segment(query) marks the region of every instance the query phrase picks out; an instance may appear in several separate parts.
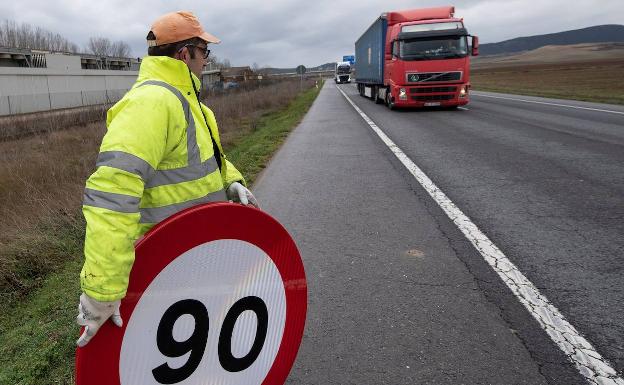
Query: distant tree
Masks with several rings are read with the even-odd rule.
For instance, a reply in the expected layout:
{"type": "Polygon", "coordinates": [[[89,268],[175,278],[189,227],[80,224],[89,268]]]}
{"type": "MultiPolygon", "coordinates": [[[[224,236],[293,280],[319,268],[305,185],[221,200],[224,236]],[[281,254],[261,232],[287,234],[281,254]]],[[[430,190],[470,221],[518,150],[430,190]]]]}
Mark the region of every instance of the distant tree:
{"type": "Polygon", "coordinates": [[[111,56],[118,57],[129,57],[130,53],[130,46],[126,43],[125,42],[120,40],[113,43],[111,49],[111,56]]]}
{"type": "Polygon", "coordinates": [[[110,42],[110,39],[102,37],[91,37],[87,45],[86,49],[89,53],[100,56],[123,57],[128,57],[130,54],[130,48],[128,44],[123,41],[110,42]]]}
{"type": "Polygon", "coordinates": [[[108,38],[96,37],[90,37],[86,48],[89,53],[100,56],[108,56],[110,52],[112,47],[112,43],[108,38]]]}
{"type": "Polygon", "coordinates": [[[251,67],[251,68],[254,72],[258,72],[258,71],[260,68],[260,66],[255,62],[254,62],[251,67]]]}
{"type": "Polygon", "coordinates": [[[209,58],[210,58],[210,62],[213,67],[221,69],[228,68],[232,67],[228,58],[220,59],[218,56],[211,54],[209,58]]]}
{"type": "Polygon", "coordinates": [[[0,46],[15,48],[31,49],[77,53],[78,51],[78,46],[60,35],[39,27],[35,28],[29,24],[25,23],[18,24],[14,21],[4,20],[0,23],[0,46]]]}

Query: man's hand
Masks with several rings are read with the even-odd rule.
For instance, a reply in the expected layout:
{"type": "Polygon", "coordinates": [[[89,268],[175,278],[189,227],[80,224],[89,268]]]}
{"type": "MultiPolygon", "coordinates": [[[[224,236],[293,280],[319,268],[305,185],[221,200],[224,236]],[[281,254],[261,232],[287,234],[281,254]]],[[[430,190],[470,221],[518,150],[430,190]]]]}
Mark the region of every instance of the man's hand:
{"type": "Polygon", "coordinates": [[[93,337],[104,323],[110,318],[117,327],[122,327],[123,323],[119,310],[120,304],[120,300],[108,302],[97,301],[83,293],[80,297],[80,302],[78,307],[79,311],[77,318],[78,325],[86,327],[76,343],[80,347],[85,346],[93,337]]]}
{"type": "Polygon", "coordinates": [[[259,209],[259,205],[256,199],[249,189],[248,189],[239,182],[234,182],[227,188],[226,193],[227,197],[234,202],[240,203],[244,205],[250,204],[259,209]]]}

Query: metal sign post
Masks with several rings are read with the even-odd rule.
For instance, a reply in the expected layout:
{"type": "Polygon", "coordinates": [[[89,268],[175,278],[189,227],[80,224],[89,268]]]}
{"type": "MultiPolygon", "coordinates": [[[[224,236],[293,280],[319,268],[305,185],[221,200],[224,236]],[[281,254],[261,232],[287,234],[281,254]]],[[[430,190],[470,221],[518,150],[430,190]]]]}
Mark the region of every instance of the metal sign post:
{"type": "Polygon", "coordinates": [[[121,305],[121,315],[125,322],[121,329],[107,322],[88,345],[76,351],[76,385],[115,385],[204,384],[213,383],[237,385],[250,384],[283,384],[294,362],[302,337],[306,318],[307,286],[303,265],[295,243],[279,223],[261,210],[240,205],[222,202],[198,206],[176,214],[155,227],[138,243],[127,294],[121,305]]]}
{"type": "Polygon", "coordinates": [[[302,86],[303,76],[306,72],[307,70],[305,66],[303,65],[299,65],[296,69],[296,73],[300,75],[300,91],[302,90],[302,86]]]}

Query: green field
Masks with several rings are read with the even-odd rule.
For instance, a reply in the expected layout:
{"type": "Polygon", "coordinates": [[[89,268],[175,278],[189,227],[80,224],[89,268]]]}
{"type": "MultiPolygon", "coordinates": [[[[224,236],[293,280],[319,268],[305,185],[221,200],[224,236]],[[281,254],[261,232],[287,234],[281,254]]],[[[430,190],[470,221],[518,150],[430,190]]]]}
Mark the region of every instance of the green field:
{"type": "MultiPolygon", "coordinates": [[[[4,251],[4,258],[20,259],[20,253],[30,256],[29,260],[34,261],[33,255],[43,260],[49,255],[55,255],[53,263],[42,270],[16,263],[14,269],[27,269],[4,272],[3,297],[0,307],[0,384],[23,385],[73,384],[75,341],[78,336],[78,326],[74,323],[77,312],[77,302],[80,291],[78,276],[82,263],[82,245],[84,234],[84,225],[77,208],[60,214],[49,216],[49,220],[33,225],[39,236],[16,236],[9,241],[0,239],[0,251],[4,251]]],[[[312,88],[299,94],[284,107],[254,116],[252,127],[237,136],[230,133],[225,150],[229,158],[243,173],[250,184],[254,181],[291,130],[298,124],[313,102],[320,89],[312,88]]],[[[38,139],[28,139],[36,144],[38,139]]],[[[95,158],[95,154],[87,159],[95,158]]]]}

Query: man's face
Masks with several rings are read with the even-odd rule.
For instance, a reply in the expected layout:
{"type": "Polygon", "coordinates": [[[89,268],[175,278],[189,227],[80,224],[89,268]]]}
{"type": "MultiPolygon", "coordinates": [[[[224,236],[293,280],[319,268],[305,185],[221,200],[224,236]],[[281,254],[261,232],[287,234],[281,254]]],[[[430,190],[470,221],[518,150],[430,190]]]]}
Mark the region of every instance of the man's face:
{"type": "Polygon", "coordinates": [[[201,44],[189,45],[185,46],[179,53],[179,59],[185,62],[189,68],[197,77],[201,78],[201,74],[203,67],[207,64],[207,60],[206,53],[208,48],[206,44],[200,43],[201,44]]]}

